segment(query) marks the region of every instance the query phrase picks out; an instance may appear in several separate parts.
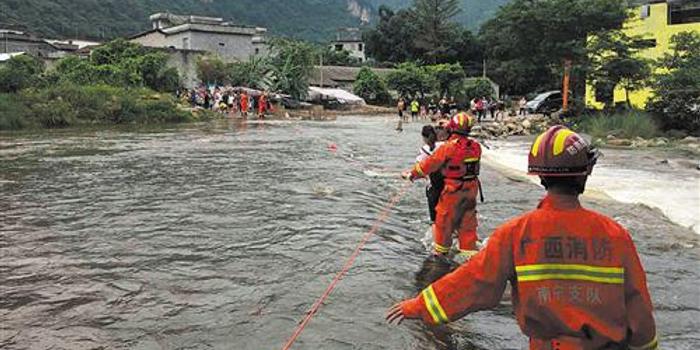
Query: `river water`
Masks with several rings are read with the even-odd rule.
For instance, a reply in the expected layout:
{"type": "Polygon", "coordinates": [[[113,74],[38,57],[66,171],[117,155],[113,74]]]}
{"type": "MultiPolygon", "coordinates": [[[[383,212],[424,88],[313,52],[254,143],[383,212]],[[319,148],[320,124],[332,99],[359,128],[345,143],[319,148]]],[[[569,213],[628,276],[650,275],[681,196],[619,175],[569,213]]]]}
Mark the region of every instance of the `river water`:
{"type": "MultiPolygon", "coordinates": [[[[279,349],[392,197],[404,183],[394,175],[411,165],[420,144],[419,123],[407,124],[403,133],[395,133],[391,119],[349,117],[333,122],[232,122],[148,129],[79,130],[0,135],[0,349],[279,349]]],[[[390,304],[417,293],[416,275],[426,255],[420,239],[428,224],[422,183],[413,185],[359,257],[354,266],[298,339],[294,349],[524,349],[527,343],[516,326],[508,300],[495,310],[474,314],[448,326],[431,330],[415,322],[391,327],[382,320],[390,304]]],[[[700,347],[700,238],[689,229],[674,224],[659,211],[644,205],[619,203],[603,197],[589,197],[584,204],[616,218],[632,231],[648,275],[663,349],[694,349],[700,347]]],[[[487,163],[482,174],[487,202],[480,206],[480,237],[487,236],[498,224],[536,206],[543,192],[532,183],[505,176],[487,163]]]]}

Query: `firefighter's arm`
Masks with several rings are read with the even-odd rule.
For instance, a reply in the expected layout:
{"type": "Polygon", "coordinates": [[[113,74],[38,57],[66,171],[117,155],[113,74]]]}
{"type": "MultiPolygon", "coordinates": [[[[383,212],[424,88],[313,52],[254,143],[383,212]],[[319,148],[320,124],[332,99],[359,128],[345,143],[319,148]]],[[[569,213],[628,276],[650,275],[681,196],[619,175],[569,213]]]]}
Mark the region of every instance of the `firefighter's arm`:
{"type": "Polygon", "coordinates": [[[633,242],[630,238],[627,243],[628,247],[625,256],[625,298],[627,313],[629,341],[629,348],[632,350],[650,350],[658,348],[658,344],[652,304],[646,281],[646,276],[633,242]]]}
{"type": "Polygon", "coordinates": [[[443,146],[438,148],[432,155],[426,158],[419,162],[417,162],[411,171],[411,179],[422,178],[426,177],[431,174],[441,169],[441,168],[446,161],[449,155],[450,147],[443,146]]]}
{"type": "Polygon", "coordinates": [[[486,247],[469,261],[453,272],[440,279],[424,290],[415,298],[405,302],[406,318],[421,318],[425,323],[435,325],[456,320],[469,313],[494,307],[500,302],[507,282],[513,275],[512,248],[510,232],[498,229],[490,238],[486,247]]]}

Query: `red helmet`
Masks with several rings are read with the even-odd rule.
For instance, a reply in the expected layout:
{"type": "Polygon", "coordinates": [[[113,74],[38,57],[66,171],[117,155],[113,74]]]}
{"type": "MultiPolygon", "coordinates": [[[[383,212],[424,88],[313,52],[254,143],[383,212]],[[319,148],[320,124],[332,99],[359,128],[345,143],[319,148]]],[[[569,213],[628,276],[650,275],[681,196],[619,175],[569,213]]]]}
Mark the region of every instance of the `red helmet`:
{"type": "Polygon", "coordinates": [[[453,117],[448,124],[447,127],[448,130],[454,133],[465,135],[468,135],[474,125],[474,118],[468,114],[464,112],[460,112],[453,117]]]}
{"type": "Polygon", "coordinates": [[[576,133],[562,125],[553,127],[537,137],[533,144],[529,154],[528,171],[530,175],[549,176],[573,176],[590,175],[599,155],[598,151],[590,145],[588,141],[576,133]]]}

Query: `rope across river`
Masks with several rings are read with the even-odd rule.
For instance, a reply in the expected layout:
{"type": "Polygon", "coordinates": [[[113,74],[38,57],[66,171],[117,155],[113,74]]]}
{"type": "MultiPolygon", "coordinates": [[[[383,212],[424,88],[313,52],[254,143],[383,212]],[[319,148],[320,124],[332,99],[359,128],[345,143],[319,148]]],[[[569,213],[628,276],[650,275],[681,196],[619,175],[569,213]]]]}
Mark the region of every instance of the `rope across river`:
{"type": "Polygon", "coordinates": [[[322,295],[315,302],[285,344],[282,349],[285,350],[291,349],[296,340],[301,334],[313,317],[318,311],[323,303],[330,295],[342,279],[349,271],[362,250],[366,244],[379,229],[384,222],[388,219],[391,211],[398,203],[410,187],[411,183],[407,181],[401,187],[395,195],[391,197],[380,213],[370,230],[365,234],[353,252],[349,257],[342,268],[328,286],[322,295]]]}

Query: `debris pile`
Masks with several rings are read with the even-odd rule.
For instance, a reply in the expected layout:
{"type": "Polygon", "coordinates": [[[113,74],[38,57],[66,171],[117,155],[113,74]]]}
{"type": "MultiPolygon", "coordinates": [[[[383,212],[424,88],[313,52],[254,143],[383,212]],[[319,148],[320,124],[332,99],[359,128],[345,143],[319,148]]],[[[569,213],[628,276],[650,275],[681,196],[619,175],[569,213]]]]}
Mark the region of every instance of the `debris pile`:
{"type": "Polygon", "coordinates": [[[482,139],[489,139],[504,138],[509,136],[528,135],[536,134],[546,130],[552,125],[557,124],[557,119],[540,115],[530,115],[526,116],[508,116],[500,120],[484,122],[476,126],[472,130],[472,136],[482,139]]]}

